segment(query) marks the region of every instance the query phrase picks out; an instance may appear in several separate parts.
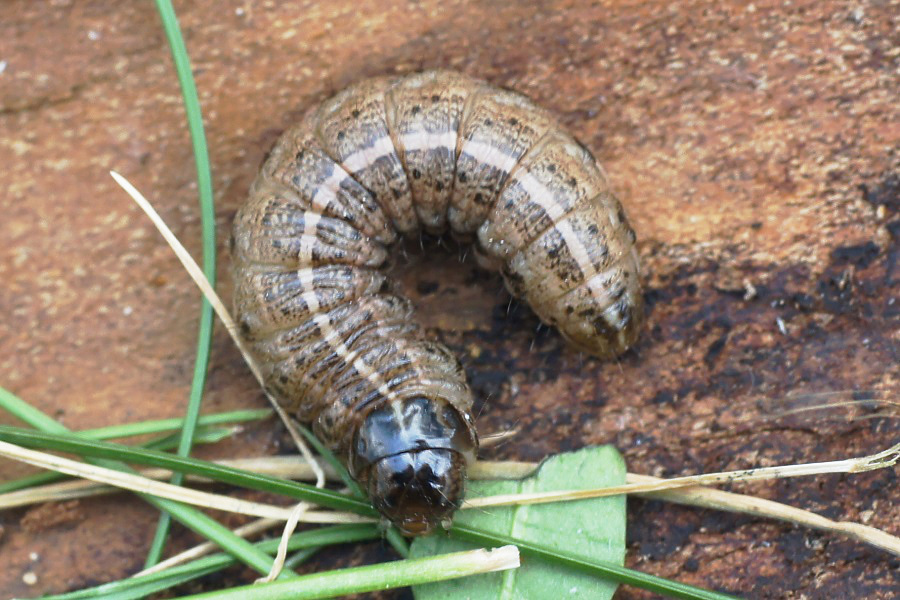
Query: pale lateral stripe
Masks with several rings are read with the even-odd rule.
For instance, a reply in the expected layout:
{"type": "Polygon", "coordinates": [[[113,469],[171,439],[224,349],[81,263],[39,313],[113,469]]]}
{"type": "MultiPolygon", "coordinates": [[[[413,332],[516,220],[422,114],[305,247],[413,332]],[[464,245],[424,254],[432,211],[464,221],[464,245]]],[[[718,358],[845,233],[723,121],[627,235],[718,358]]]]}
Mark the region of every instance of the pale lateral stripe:
{"type": "Polygon", "coordinates": [[[317,241],[317,235],[318,225],[321,219],[321,215],[317,212],[307,211],[304,214],[304,231],[300,239],[300,248],[298,256],[299,263],[310,263],[312,260],[312,251],[314,246],[317,241]]]}
{"type": "Polygon", "coordinates": [[[297,282],[300,284],[301,288],[305,290],[313,288],[315,283],[315,268],[308,267],[297,270],[297,282]]]}
{"type": "Polygon", "coordinates": [[[461,150],[461,154],[466,154],[477,161],[503,171],[509,173],[518,161],[518,158],[510,155],[489,143],[469,140],[465,142],[461,150]]]}
{"type": "MultiPolygon", "coordinates": [[[[608,281],[609,277],[599,277],[596,271],[589,257],[589,253],[566,219],[554,225],[562,236],[572,256],[585,278],[585,283],[589,288],[593,297],[599,299],[609,295],[608,286],[604,281],[608,281]]],[[[609,313],[609,308],[602,313],[604,318],[611,327],[620,329],[619,319],[609,313]]]]}
{"type": "Polygon", "coordinates": [[[370,382],[382,396],[392,401],[397,399],[396,395],[389,388],[387,384],[373,368],[358,357],[356,352],[350,351],[339,337],[337,332],[331,325],[327,317],[322,314],[314,314],[313,318],[318,327],[323,333],[323,339],[347,364],[352,364],[358,373],[362,374],[364,378],[370,382]]]}
{"type": "Polygon", "coordinates": [[[437,134],[425,130],[421,130],[414,133],[408,133],[401,136],[401,142],[405,151],[431,150],[439,148],[445,148],[455,150],[457,137],[456,131],[447,131],[437,134]]]}
{"type": "Polygon", "coordinates": [[[556,229],[562,236],[568,248],[570,253],[587,281],[590,281],[596,274],[594,267],[589,258],[589,253],[568,222],[568,220],[563,220],[554,224],[556,229]]]}
{"type": "Polygon", "coordinates": [[[301,294],[300,297],[304,302],[306,304],[307,308],[310,313],[317,313],[320,309],[320,304],[317,296],[314,291],[309,291],[301,294]]]}
{"type": "Polygon", "coordinates": [[[349,178],[349,174],[335,164],[332,172],[325,180],[318,184],[311,200],[313,208],[315,208],[322,213],[328,205],[337,198],[337,193],[340,189],[340,185],[345,179],[349,178]]]}
{"type": "Polygon", "coordinates": [[[341,164],[348,172],[355,173],[373,164],[379,159],[395,152],[393,144],[389,136],[386,135],[376,140],[373,144],[348,155],[341,162],[341,164]]]}
{"type": "Polygon", "coordinates": [[[529,196],[531,201],[539,205],[551,220],[555,223],[565,214],[565,210],[548,188],[530,173],[526,172],[520,175],[516,175],[515,178],[529,196]]]}

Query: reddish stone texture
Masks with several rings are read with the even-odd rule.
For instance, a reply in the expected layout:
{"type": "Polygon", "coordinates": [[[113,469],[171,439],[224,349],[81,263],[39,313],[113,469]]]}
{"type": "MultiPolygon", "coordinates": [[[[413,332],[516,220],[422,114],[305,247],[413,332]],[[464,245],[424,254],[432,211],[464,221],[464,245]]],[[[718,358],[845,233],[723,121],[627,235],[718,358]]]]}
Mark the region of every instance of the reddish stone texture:
{"type": "MultiPolygon", "coordinates": [[[[618,361],[603,363],[578,355],[503,292],[499,280],[432,243],[408,245],[395,266],[429,328],[462,356],[476,391],[482,432],[517,426],[521,433],[487,457],[530,459],[591,444],[614,443],[625,455],[631,471],[663,476],[864,455],[898,441],[897,412],[872,403],[782,416],[783,411],[830,402],[898,399],[899,118],[900,4],[894,2],[532,2],[246,2],[176,2],[197,79],[211,148],[225,295],[229,289],[224,243],[229,224],[269,144],[307,107],[360,77],[440,66],[454,68],[524,92],[554,111],[604,162],[638,232],[651,316],[639,346],[618,361]]],[[[74,428],[174,416],[184,410],[193,364],[198,294],[151,226],[106,174],[117,169],[146,193],[192,252],[200,252],[195,179],[179,92],[157,16],[150,2],[9,2],[0,5],[0,151],[3,217],[0,221],[0,384],[74,428]]],[[[630,503],[628,566],[753,598],[896,598],[898,558],[838,537],[747,517],[636,500],[630,503]]],[[[76,518],[34,533],[23,525],[24,509],[0,514],[0,591],[17,597],[64,591],[122,577],[141,568],[157,515],[133,497],[81,500],[76,518]]],[[[895,469],[852,476],[832,475],[734,488],[900,534],[895,469]]],[[[224,333],[216,330],[206,411],[263,406],[257,387],[224,333]]],[[[202,456],[250,456],[276,451],[277,429],[265,423],[202,456]]],[[[330,551],[306,567],[308,571],[391,556],[378,544],[330,551]]],[[[241,569],[202,584],[209,588],[253,579],[241,569]]],[[[176,527],[173,549],[191,544],[192,537],[176,527]]],[[[27,472],[4,461],[3,479],[27,472]]],[[[649,598],[648,594],[624,588],[619,598],[649,598]]]]}

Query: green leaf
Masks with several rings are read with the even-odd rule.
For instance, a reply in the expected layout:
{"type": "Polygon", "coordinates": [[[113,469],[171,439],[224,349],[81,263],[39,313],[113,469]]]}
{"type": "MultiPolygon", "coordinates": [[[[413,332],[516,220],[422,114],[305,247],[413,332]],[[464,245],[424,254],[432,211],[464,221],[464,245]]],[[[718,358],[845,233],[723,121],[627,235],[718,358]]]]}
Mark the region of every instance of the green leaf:
{"type": "MultiPolygon", "coordinates": [[[[454,519],[457,524],[540,544],[545,547],[594,560],[624,565],[626,512],[624,495],[590,500],[459,511],[454,519]]],[[[598,599],[611,598],[617,585],[588,574],[533,559],[525,559],[520,569],[415,587],[414,592],[418,600],[453,598],[516,599],[535,598],[598,599]]],[[[520,481],[470,481],[469,497],[561,490],[590,489],[624,484],[626,471],[622,456],[611,446],[602,446],[554,456],[545,461],[533,476],[520,481]]],[[[475,546],[439,534],[416,539],[411,548],[411,558],[469,549],[475,546]]]]}

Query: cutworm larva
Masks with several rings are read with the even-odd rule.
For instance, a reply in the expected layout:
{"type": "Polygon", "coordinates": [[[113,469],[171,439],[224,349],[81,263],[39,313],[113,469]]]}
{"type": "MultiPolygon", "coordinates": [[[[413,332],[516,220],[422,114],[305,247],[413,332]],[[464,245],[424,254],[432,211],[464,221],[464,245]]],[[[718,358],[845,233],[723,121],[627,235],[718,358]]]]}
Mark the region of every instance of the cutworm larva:
{"type": "Polygon", "coordinates": [[[232,250],[235,273],[235,309],[241,331],[263,370],[268,392],[342,458],[382,514],[408,534],[423,534],[448,521],[464,496],[466,464],[474,458],[478,443],[471,412],[472,396],[459,362],[444,345],[423,338],[409,301],[392,290],[392,283],[381,270],[389,247],[401,236],[448,232],[473,241],[481,264],[500,271],[511,294],[527,301],[536,314],[580,350],[604,358],[624,352],[638,336],[643,310],[634,233],[595,158],[545,111],[521,95],[454,72],[432,71],[395,78],[375,78],[356,84],[311,110],[278,140],[252,186],[249,199],[235,217],[232,250]]]}

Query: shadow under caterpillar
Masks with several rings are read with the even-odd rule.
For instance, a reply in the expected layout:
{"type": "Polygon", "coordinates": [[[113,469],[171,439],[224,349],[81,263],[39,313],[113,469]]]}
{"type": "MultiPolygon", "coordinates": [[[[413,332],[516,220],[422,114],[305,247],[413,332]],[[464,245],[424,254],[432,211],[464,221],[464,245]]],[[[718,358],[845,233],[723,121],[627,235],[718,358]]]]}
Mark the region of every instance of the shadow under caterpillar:
{"type": "Polygon", "coordinates": [[[383,77],[362,81],[310,110],[299,124],[286,131],[276,143],[250,190],[250,198],[235,217],[232,241],[235,282],[235,313],[241,332],[262,369],[268,391],[299,421],[311,424],[316,435],[337,454],[368,493],[377,510],[407,534],[421,535],[448,521],[464,497],[467,464],[473,460],[479,443],[471,414],[472,398],[461,364],[444,345],[423,338],[408,299],[396,294],[382,270],[390,246],[402,236],[448,232],[462,240],[473,240],[480,265],[500,271],[511,294],[526,301],[543,322],[553,326],[577,349],[602,358],[623,353],[636,340],[644,316],[634,232],[595,158],[548,113],[523,96],[451,71],[431,71],[397,78],[383,77]]]}

